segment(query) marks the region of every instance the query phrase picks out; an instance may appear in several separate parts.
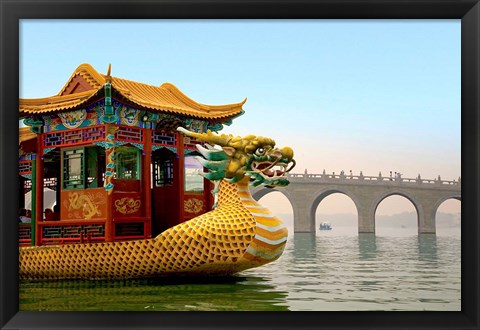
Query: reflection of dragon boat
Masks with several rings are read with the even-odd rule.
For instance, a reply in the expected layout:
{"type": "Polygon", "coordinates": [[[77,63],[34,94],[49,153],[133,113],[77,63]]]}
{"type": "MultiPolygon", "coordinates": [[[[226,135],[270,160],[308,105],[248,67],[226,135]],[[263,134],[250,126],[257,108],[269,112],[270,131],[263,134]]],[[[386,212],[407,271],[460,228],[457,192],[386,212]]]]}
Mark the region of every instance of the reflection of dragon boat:
{"type": "Polygon", "coordinates": [[[19,289],[20,310],[25,311],[82,311],[95,309],[103,311],[118,311],[128,309],[128,311],[143,311],[147,310],[156,311],[253,311],[257,310],[266,311],[289,311],[286,301],[288,294],[267,279],[249,274],[248,276],[236,276],[219,278],[202,276],[182,278],[177,277],[122,280],[98,280],[93,284],[88,280],[46,281],[37,281],[23,282],[19,289]],[[208,297],[208,299],[198,299],[199,296],[208,297]],[[228,290],[219,290],[219,285],[228,290]]]}
{"type": "MultiPolygon", "coordinates": [[[[31,131],[20,130],[20,179],[26,191],[32,191],[32,224],[20,224],[20,279],[121,278],[150,277],[181,273],[198,274],[230,274],[275,260],[280,256],[285,246],[287,231],[281,221],[253,199],[249,191],[249,185],[283,186],[289,183],[284,175],[294,165],[292,148],[277,149],[272,139],[249,135],[243,138],[215,133],[243,112],[241,103],[219,106],[207,106],[191,100],[170,84],[154,87],[100,74],[88,65],[81,65],[59,94],[46,103],[44,99],[20,100],[20,115],[31,131]],[[43,217],[43,186],[56,190],[56,202],[60,207],[60,221],[43,217]],[[211,182],[215,183],[216,203],[211,195],[211,182]],[[201,163],[194,165],[189,159],[193,156],[201,163]],[[198,180],[199,171],[206,180],[198,180]]],[[[19,205],[26,204],[22,194],[19,205]]]]}

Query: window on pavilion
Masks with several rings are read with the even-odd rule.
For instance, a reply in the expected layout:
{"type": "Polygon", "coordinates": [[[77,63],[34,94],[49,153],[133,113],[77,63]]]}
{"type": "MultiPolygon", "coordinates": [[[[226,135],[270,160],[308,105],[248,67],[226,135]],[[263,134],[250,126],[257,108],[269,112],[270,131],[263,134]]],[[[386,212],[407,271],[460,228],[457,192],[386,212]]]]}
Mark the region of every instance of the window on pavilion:
{"type": "Polygon", "coordinates": [[[185,157],[185,192],[203,192],[204,186],[204,180],[200,173],[204,172],[203,171],[203,166],[195,159],[194,155],[189,155],[185,157]]]}
{"type": "Polygon", "coordinates": [[[116,168],[116,179],[125,179],[140,180],[140,151],[138,148],[130,146],[123,146],[115,148],[116,168]]]}
{"type": "Polygon", "coordinates": [[[69,148],[62,151],[62,185],[64,190],[75,189],[82,189],[102,187],[103,185],[103,177],[105,170],[105,152],[103,148],[94,146],[92,147],[87,147],[69,148]]]}
{"type": "Polygon", "coordinates": [[[173,184],[174,172],[174,165],[173,156],[169,156],[163,157],[157,156],[152,159],[153,161],[153,171],[154,187],[160,187],[173,184]]]}

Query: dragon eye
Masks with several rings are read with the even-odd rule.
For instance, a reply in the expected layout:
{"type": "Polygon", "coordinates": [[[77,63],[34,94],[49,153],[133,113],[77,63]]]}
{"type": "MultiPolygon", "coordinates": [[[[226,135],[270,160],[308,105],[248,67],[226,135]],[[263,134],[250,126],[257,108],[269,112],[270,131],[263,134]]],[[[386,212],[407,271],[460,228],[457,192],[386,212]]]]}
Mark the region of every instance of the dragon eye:
{"type": "Polygon", "coordinates": [[[257,156],[261,156],[264,155],[265,151],[263,147],[260,147],[256,149],[255,153],[257,156]]]}

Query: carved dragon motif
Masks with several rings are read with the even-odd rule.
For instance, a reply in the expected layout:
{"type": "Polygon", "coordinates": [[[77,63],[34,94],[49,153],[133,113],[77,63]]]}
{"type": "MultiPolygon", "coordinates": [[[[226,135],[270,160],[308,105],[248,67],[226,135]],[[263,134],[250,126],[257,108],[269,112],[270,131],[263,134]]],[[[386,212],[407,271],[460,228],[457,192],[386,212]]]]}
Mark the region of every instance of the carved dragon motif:
{"type": "Polygon", "coordinates": [[[85,194],[81,194],[74,192],[69,194],[68,199],[68,210],[82,210],[81,216],[87,220],[92,219],[92,217],[102,215],[97,205],[95,205],[93,201],[91,196],[85,194]]]}

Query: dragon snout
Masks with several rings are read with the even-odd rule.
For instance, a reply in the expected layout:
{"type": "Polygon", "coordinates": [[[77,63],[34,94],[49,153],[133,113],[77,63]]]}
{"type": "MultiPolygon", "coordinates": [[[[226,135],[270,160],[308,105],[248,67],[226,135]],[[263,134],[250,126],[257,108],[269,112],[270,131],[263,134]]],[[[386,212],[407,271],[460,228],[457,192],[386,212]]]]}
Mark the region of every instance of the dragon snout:
{"type": "Polygon", "coordinates": [[[294,153],[292,148],[288,147],[283,147],[281,150],[282,158],[287,158],[289,160],[293,160],[294,153]]]}
{"type": "Polygon", "coordinates": [[[281,159],[286,160],[288,165],[289,164],[290,164],[289,168],[285,171],[285,173],[289,172],[295,167],[296,163],[294,159],[293,160],[294,153],[293,149],[289,147],[284,147],[279,151],[281,154],[281,159]]]}
{"type": "Polygon", "coordinates": [[[267,168],[269,169],[276,165],[277,163],[281,163],[285,165],[285,169],[281,172],[286,173],[290,171],[295,167],[296,163],[294,159],[293,158],[294,153],[292,148],[288,147],[285,147],[281,149],[274,149],[271,154],[270,157],[274,158],[276,160],[267,168]],[[288,165],[290,165],[288,169],[287,168],[288,165]]]}
{"type": "Polygon", "coordinates": [[[294,153],[292,148],[289,147],[285,147],[281,149],[274,149],[270,155],[279,160],[286,160],[289,162],[293,159],[293,155],[294,153]]]}

